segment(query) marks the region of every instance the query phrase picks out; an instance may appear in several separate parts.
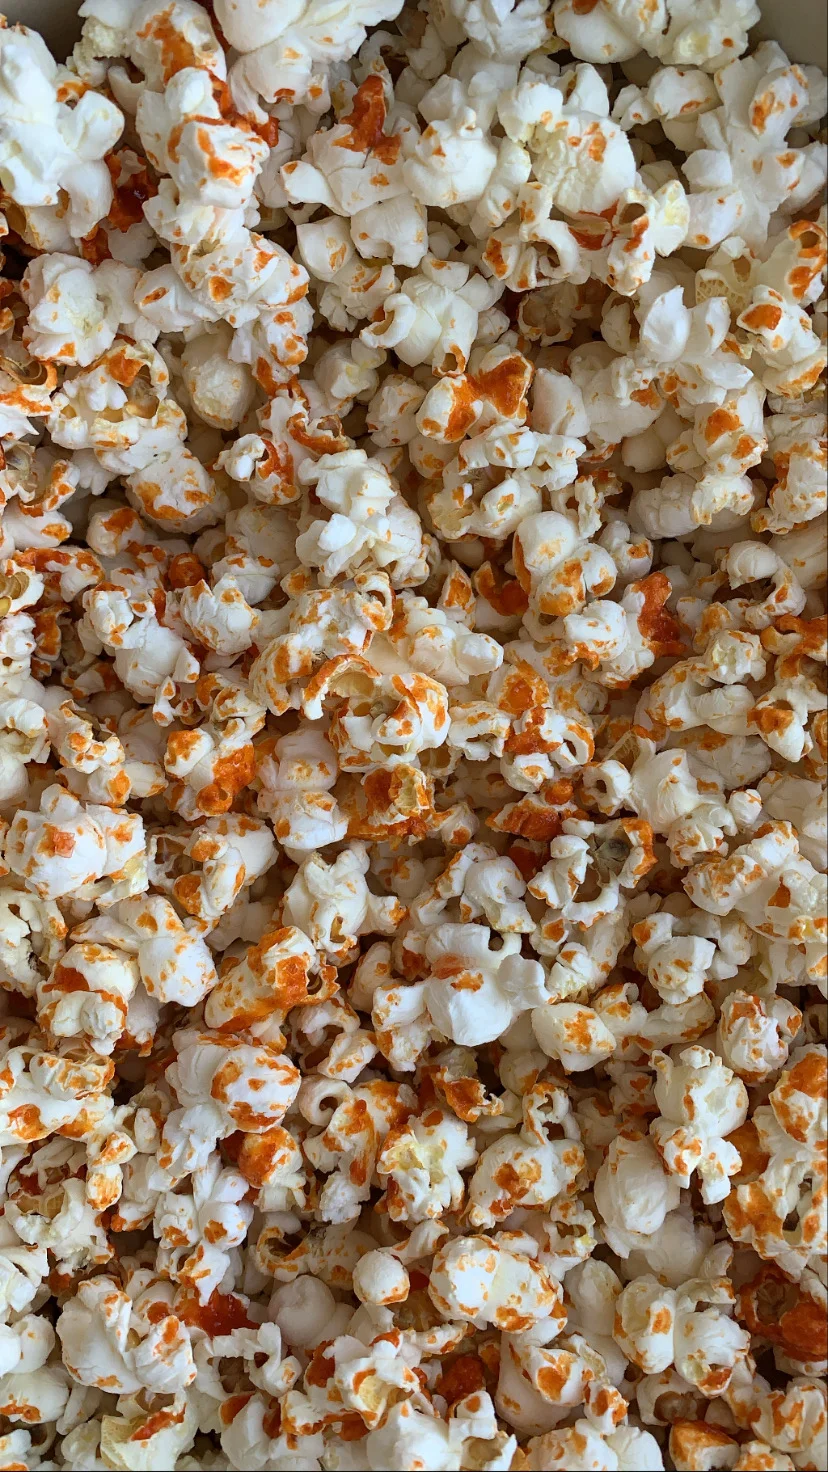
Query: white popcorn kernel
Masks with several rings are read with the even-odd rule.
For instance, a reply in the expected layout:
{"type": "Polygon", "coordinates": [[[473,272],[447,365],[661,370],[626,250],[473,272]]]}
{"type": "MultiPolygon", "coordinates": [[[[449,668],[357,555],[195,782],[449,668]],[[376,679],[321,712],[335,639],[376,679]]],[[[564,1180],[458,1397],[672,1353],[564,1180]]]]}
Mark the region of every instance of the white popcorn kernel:
{"type": "Polygon", "coordinates": [[[490,933],[485,926],[444,924],[436,928],[425,942],[430,974],[425,986],[426,1004],[436,1026],[456,1043],[474,1046],[498,1036],[520,1013],[538,1005],[545,997],[543,973],[539,962],[521,959],[519,935],[506,935],[499,950],[490,950],[490,933]]]}
{"type": "Polygon", "coordinates": [[[21,288],[30,311],[24,339],[33,356],[49,361],[88,365],[112,345],[120,321],[127,320],[137,274],[127,268],[104,264],[94,270],[88,262],[71,256],[56,253],[36,259],[27,269],[21,288]],[[122,311],[121,295],[125,298],[122,311]]]}
{"type": "Polygon", "coordinates": [[[491,1228],[517,1208],[545,1205],[571,1192],[586,1159],[577,1139],[578,1130],[563,1092],[547,1085],[536,1085],[523,1098],[524,1123],[520,1135],[504,1134],[481,1154],[469,1187],[470,1208],[469,1219],[475,1227],[491,1228]],[[553,1126],[561,1126],[564,1139],[549,1141],[546,1131],[553,1126]]]}
{"type": "Polygon", "coordinates": [[[226,503],[211,478],[198,459],[184,447],[178,447],[155,457],[140,469],[133,471],[126,479],[127,491],[133,505],[151,520],[173,531],[194,531],[213,524],[219,520],[226,503]]]}
{"type": "Polygon", "coordinates": [[[536,622],[566,615],[581,608],[591,595],[599,596],[611,590],[615,580],[615,569],[608,555],[596,546],[580,544],[576,530],[570,520],[556,512],[546,512],[523,520],[516,534],[515,545],[516,570],[521,584],[530,595],[530,609],[534,607],[536,622]]]}
{"type": "Polygon", "coordinates": [[[304,467],[303,479],[315,485],[318,498],[333,513],[327,521],[315,520],[296,540],[297,555],[307,566],[319,568],[325,585],[343,572],[349,575],[386,567],[396,587],[422,582],[426,569],[422,532],[418,516],[404,503],[384,466],[378,460],[369,461],[364,451],[350,450],[334,455],[323,455],[316,464],[304,467]]]}
{"type": "Polygon", "coordinates": [[[95,939],[99,938],[135,957],[141,980],[148,994],[163,1004],[170,1001],[193,1007],[216,983],[216,970],[207,946],[197,933],[192,921],[181,922],[170,901],[155,895],[125,899],[111,908],[105,918],[86,922],[76,933],[95,939]]]}
{"type": "Polygon", "coordinates": [[[67,224],[71,239],[83,238],[107,212],[112,200],[112,187],[103,156],[115,145],[123,126],[123,116],[113,102],[92,90],[84,91],[73,109],[61,99],[55,64],[40,37],[24,27],[10,27],[2,45],[4,136],[2,163],[4,185],[12,201],[25,208],[57,207],[60,189],[68,196],[67,224]]]}
{"type": "Polygon", "coordinates": [[[285,896],[285,919],[309,936],[316,948],[330,955],[333,961],[341,964],[356,948],[357,936],[365,931],[392,934],[405,912],[394,898],[376,898],[369,890],[364,877],[368,869],[368,857],[363,845],[355,845],[339,855],[331,866],[314,854],[304,861],[285,896]]]}
{"type": "Polygon", "coordinates": [[[729,1176],[738,1172],[740,1162],[735,1148],[723,1138],[744,1123],[748,1106],[747,1091],[714,1054],[702,1048],[690,1048],[681,1053],[679,1063],[675,1065],[668,1055],[656,1051],[651,1057],[658,1075],[654,1090],[661,1117],[653,1122],[651,1133],[666,1168],[687,1185],[694,1169],[699,1173],[703,1198],[711,1202],[723,1199],[729,1191],[729,1176]]]}
{"type": "Polygon", "coordinates": [[[188,340],[182,355],[183,377],[195,411],[205,422],[224,430],[232,430],[243,421],[254,399],[255,386],[249,370],[244,363],[233,362],[229,356],[233,333],[221,325],[215,333],[205,333],[188,340]]]}
{"type": "Polygon", "coordinates": [[[377,1251],[368,1253],[360,1259],[354,1270],[353,1279],[354,1292],[360,1302],[386,1305],[403,1301],[408,1297],[410,1283],[409,1276],[404,1265],[391,1252],[377,1251]]]}
{"type": "Polygon", "coordinates": [[[430,1114],[428,1124],[414,1118],[388,1133],[377,1158],[377,1174],[385,1188],[389,1214],[393,1219],[419,1223],[437,1218],[445,1211],[460,1209],[466,1189],[461,1171],[477,1159],[477,1150],[469,1139],[467,1125],[442,1109],[430,1114]]]}
{"type": "Polygon", "coordinates": [[[791,1003],[780,997],[764,998],[738,990],[729,994],[723,1002],[717,1029],[717,1045],[726,1064],[749,1084],[759,1081],[783,1067],[787,1060],[790,1044],[798,1030],[801,1014],[791,1003]]]}
{"type": "Polygon", "coordinates": [[[509,1233],[501,1243],[498,1239],[481,1236],[454,1239],[436,1254],[428,1292],[436,1307],[447,1316],[483,1325],[489,1323],[512,1332],[530,1327],[540,1320],[564,1320],[559,1285],[533,1258],[509,1249],[509,1233]]]}
{"type": "Polygon", "coordinates": [[[39,983],[37,993],[39,1022],[45,1031],[55,1037],[87,1036],[93,1048],[100,1053],[110,1053],[125,1027],[129,1001],[139,979],[136,962],[112,949],[87,942],[70,947],[47,979],[39,983]]]}
{"type": "Polygon", "coordinates": [[[105,871],[107,848],[104,833],[78,800],[58,787],[51,787],[43,794],[40,812],[18,811],[8,832],[5,850],[6,863],[41,899],[54,899],[92,883],[105,871]]]}
{"type": "Polygon", "coordinates": [[[599,1169],[595,1184],[596,1203],[603,1219],[607,1240],[617,1244],[614,1248],[622,1256],[627,1256],[632,1245],[640,1239],[650,1237],[660,1229],[668,1212],[679,1204],[680,1187],[664,1169],[655,1148],[648,1139],[620,1136],[612,1141],[606,1160],[599,1169]]]}
{"type": "Polygon", "coordinates": [[[403,164],[403,178],[412,195],[424,205],[444,208],[481,198],[497,161],[496,151],[477,124],[476,114],[470,107],[462,107],[452,117],[431,122],[416,144],[412,156],[403,164]]]}
{"type": "Polygon", "coordinates": [[[263,789],[258,798],[258,808],[269,817],[278,840],[286,851],[299,862],[308,854],[344,837],[347,831],[347,822],[330,790],[334,786],[338,773],[337,757],[333,748],[319,731],[298,731],[279,738],[274,744],[272,757],[268,756],[258,766],[263,789]]]}
{"type": "Polygon", "coordinates": [[[673,1360],[673,1341],[676,1311],[676,1291],[661,1285],[656,1277],[649,1275],[632,1280],[621,1292],[616,1301],[613,1335],[630,1360],[647,1374],[656,1374],[668,1368],[673,1360]]]}
{"type": "Polygon", "coordinates": [[[218,580],[212,588],[202,581],[183,589],[179,601],[179,615],[197,640],[222,655],[237,655],[249,647],[255,640],[255,634],[260,620],[257,612],[248,605],[234,578],[226,576],[218,580]]]}
{"type": "Polygon", "coordinates": [[[69,1300],[60,1317],[57,1330],[72,1377],[80,1384],[99,1385],[102,1378],[121,1394],[145,1388],[160,1391],[172,1390],[182,1377],[183,1385],[192,1384],[196,1373],[189,1336],[185,1327],[174,1314],[167,1315],[154,1324],[141,1321],[129,1297],[117,1285],[115,1280],[104,1276],[84,1283],[76,1296],[69,1300]],[[131,1327],[133,1343],[128,1347],[131,1327]]]}
{"type": "Polygon", "coordinates": [[[558,1003],[549,1001],[532,1012],[532,1026],[539,1043],[546,1054],[560,1061],[565,1072],[577,1072],[591,1068],[611,1055],[616,1045],[616,1039],[596,1012],[591,1008],[569,1003],[558,1003]]]}

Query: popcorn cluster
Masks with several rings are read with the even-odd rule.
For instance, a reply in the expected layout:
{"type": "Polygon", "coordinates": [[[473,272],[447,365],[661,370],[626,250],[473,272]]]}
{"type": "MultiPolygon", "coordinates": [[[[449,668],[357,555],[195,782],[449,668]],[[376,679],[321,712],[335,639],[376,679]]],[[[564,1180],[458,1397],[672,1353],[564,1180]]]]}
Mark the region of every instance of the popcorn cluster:
{"type": "Polygon", "coordinates": [[[826,692],[826,350],[825,77],[767,41],[748,51],[752,0],[82,0],[82,38],[60,66],[33,30],[0,22],[0,225],[6,248],[0,342],[0,1466],[7,1471],[314,1472],[824,1468],[826,1446],[826,692]]]}

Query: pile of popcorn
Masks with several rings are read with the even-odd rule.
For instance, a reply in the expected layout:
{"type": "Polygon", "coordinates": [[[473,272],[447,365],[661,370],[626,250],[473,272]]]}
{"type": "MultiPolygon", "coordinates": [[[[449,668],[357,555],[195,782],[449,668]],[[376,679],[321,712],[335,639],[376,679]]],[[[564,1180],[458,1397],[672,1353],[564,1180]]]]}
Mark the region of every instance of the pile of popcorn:
{"type": "Polygon", "coordinates": [[[821,72],[747,36],[760,10],[749,0],[82,0],[80,40],[62,65],[33,30],[0,21],[0,507],[0,1468],[283,1472],[814,1469],[826,1466],[826,619],[826,82],[821,72]]]}

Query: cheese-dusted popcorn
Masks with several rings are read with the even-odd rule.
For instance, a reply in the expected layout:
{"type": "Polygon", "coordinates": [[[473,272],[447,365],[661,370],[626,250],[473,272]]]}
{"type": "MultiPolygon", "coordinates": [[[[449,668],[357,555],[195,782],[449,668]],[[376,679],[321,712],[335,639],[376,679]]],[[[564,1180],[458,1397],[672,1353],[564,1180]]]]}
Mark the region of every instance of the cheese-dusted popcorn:
{"type": "Polygon", "coordinates": [[[56,253],[35,260],[27,270],[21,289],[30,312],[24,340],[34,356],[43,360],[88,365],[113,344],[119,326],[129,327],[131,337],[154,340],[158,330],[142,322],[132,300],[139,275],[134,268],[116,261],[104,261],[94,269],[86,260],[56,253]]]}
{"type": "Polygon", "coordinates": [[[9,868],[23,880],[25,885],[44,900],[77,893],[109,903],[147,888],[143,824],[139,814],[118,815],[117,810],[98,804],[84,804],[56,784],[43,791],[38,812],[19,809],[6,835],[5,860],[9,868]]]}
{"type": "Polygon", "coordinates": [[[738,1172],[740,1161],[737,1154],[724,1138],[745,1123],[748,1101],[746,1087],[708,1050],[698,1047],[682,1051],[677,1064],[667,1055],[657,1051],[650,1056],[658,1074],[653,1092],[661,1115],[651,1125],[651,1133],[662,1160],[670,1173],[678,1175],[682,1184],[688,1184],[694,1168],[700,1176],[703,1198],[711,1202],[721,1199],[729,1192],[729,1175],[738,1172]]]}
{"type": "Polygon", "coordinates": [[[140,977],[148,994],[162,1002],[174,1001],[193,1006],[216,984],[216,972],[212,957],[192,922],[181,922],[171,902],[159,896],[149,895],[122,901],[109,910],[105,919],[88,921],[78,929],[77,934],[102,940],[134,956],[140,977]]]}
{"type": "Polygon", "coordinates": [[[364,877],[369,870],[369,859],[364,845],[355,845],[350,849],[341,852],[330,866],[316,854],[305,859],[285,895],[284,917],[304,930],[318,949],[340,964],[355,951],[358,935],[365,931],[392,934],[405,913],[405,908],[393,896],[377,897],[371,893],[364,877]]]}
{"type": "Polygon", "coordinates": [[[436,1307],[446,1314],[484,1326],[487,1322],[513,1333],[550,1319],[563,1323],[563,1308],[559,1284],[533,1258],[520,1250],[528,1244],[518,1233],[514,1251],[509,1245],[512,1236],[507,1233],[498,1238],[479,1236],[455,1238],[436,1254],[428,1292],[436,1307]]]}
{"type": "Polygon", "coordinates": [[[717,1043],[722,1057],[746,1083],[756,1082],[777,1071],[787,1060],[790,1044],[798,1031],[801,1020],[800,1010],[785,999],[777,996],[765,998],[738,990],[726,996],[722,1006],[717,1031],[717,1043]]]}
{"type": "Polygon", "coordinates": [[[426,940],[425,950],[427,974],[425,985],[426,1005],[436,1026],[454,1042],[467,1046],[475,1046],[499,1036],[518,1015],[543,1001],[546,995],[542,968],[538,962],[522,959],[520,937],[514,933],[501,936],[498,949],[491,949],[491,933],[486,926],[472,924],[458,925],[447,923],[436,927],[426,940]]]}
{"type": "Polygon", "coordinates": [[[524,1123],[520,1135],[503,1135],[480,1155],[469,1188],[470,1203],[469,1218],[476,1227],[491,1228],[516,1208],[542,1205],[569,1194],[585,1161],[578,1139],[578,1127],[568,1110],[566,1098],[562,1091],[536,1084],[523,1098],[524,1123]],[[564,1139],[549,1141],[546,1130],[556,1126],[562,1127],[564,1139]]]}
{"type": "Polygon", "coordinates": [[[357,1471],[819,1467],[826,1462],[824,1372],[826,865],[825,555],[826,84],[818,68],[748,34],[763,17],[753,0],[421,0],[82,0],[80,38],[63,66],[28,27],[0,22],[0,544],[0,1464],[16,1467],[357,1471]]]}

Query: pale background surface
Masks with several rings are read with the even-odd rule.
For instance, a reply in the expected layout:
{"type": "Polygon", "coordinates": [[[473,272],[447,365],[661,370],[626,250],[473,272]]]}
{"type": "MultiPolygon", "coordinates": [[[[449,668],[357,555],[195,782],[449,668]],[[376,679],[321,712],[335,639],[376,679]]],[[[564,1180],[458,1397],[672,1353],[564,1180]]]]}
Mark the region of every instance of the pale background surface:
{"type": "MultiPolygon", "coordinates": [[[[777,38],[793,60],[813,63],[825,68],[828,49],[828,8],[823,0],[758,0],[763,9],[763,20],[756,32],[777,38]]],[[[76,13],[82,0],[0,0],[0,10],[9,20],[22,21],[40,31],[56,53],[61,52],[59,59],[63,60],[81,27],[76,13]]]]}

